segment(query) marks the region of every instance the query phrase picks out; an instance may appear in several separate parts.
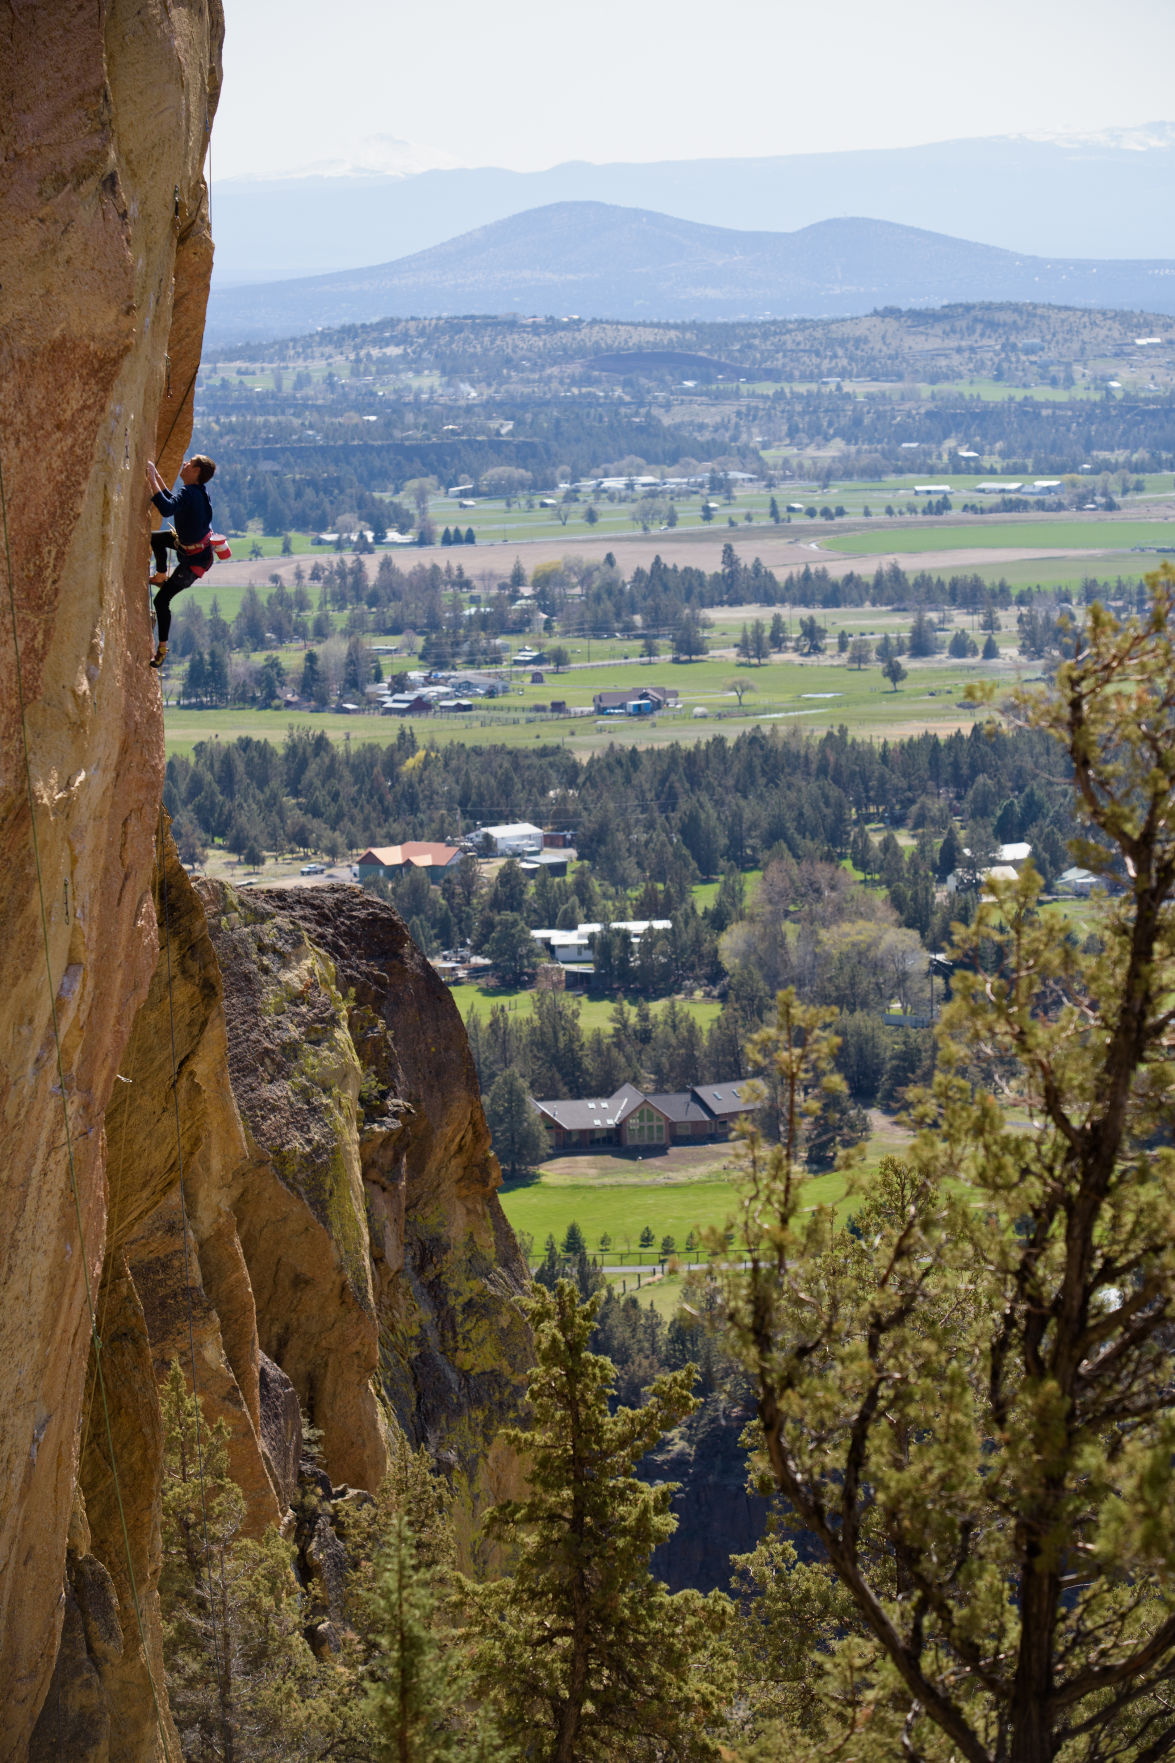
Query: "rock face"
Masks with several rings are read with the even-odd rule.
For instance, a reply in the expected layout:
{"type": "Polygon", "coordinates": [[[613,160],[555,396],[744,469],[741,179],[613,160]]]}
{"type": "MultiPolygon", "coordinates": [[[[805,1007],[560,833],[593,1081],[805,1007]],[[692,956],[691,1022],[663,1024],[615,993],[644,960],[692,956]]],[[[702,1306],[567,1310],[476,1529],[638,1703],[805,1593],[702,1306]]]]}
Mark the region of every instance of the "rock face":
{"type": "Polygon", "coordinates": [[[199,884],[224,982],[231,1080],[249,1142],[252,1168],[235,1204],[242,1248],[255,1294],[261,1347],[291,1379],[311,1420],[323,1432],[323,1462],[333,1481],[373,1489],[383,1466],[387,1415],[411,1441],[456,1464],[466,1514],[513,1486],[514,1460],[495,1446],[498,1427],[515,1412],[530,1342],[515,1301],[528,1276],[494,1191],[499,1180],[463,1026],[451,998],[393,910],[354,887],[233,892],[220,883],[199,884]]]}
{"type": "Polygon", "coordinates": [[[739,1441],[752,1412],[729,1406],[730,1396],[723,1393],[708,1396],[701,1407],[643,1460],[638,1473],[650,1482],[677,1482],[672,1508],[679,1525],[672,1537],[653,1552],[652,1569],[674,1591],[689,1587],[706,1592],[730,1587],[732,1555],[752,1552],[763,1535],[769,1508],[768,1501],[747,1489],[748,1458],[739,1441]]]}
{"type": "Polygon", "coordinates": [[[65,1582],[66,1542],[78,1463],[90,1324],[85,1282],[98,1297],[106,1211],[104,1116],[134,1011],[145,994],[157,951],[149,885],[164,757],[158,684],[142,665],[150,640],[146,585],[145,459],[158,451],[165,474],[174,469],[189,435],[181,396],[198,356],[211,253],[202,162],[219,89],[222,22],[219,0],[166,9],[149,0],[17,0],[0,16],[0,452],[8,549],[0,584],[0,859],[5,877],[0,904],[0,1610],[0,1758],[22,1757],[47,1688],[63,1619],[75,1643],[93,1600],[65,1582]]]}
{"type": "MultiPolygon", "coordinates": [[[[160,846],[151,899],[160,953],[126,1045],[105,1120],[108,1180],[106,1251],[97,1292],[105,1388],[97,1387],[93,1358],[84,1392],[79,1469],[66,1557],[58,1662],[26,1755],[48,1761],[68,1735],[72,1757],[132,1763],[158,1756],[169,1732],[157,1596],[162,1437],[157,1388],[177,1359],[211,1419],[227,1424],[230,1467],[247,1500],[247,1529],[281,1521],[296,1491],[305,1417],[320,1433],[323,1490],[375,1490],[385,1470],[389,1429],[425,1446],[450,1470],[471,1558],[477,1509],[517,1488],[514,1459],[495,1444],[501,1424],[517,1417],[531,1342],[517,1302],[527,1274],[494,1192],[498,1180],[463,1026],[450,998],[391,908],[353,888],[241,894],[222,884],[189,882],[168,835],[160,846]]],[[[315,1645],[335,1646],[340,1552],[327,1518],[297,1544],[316,1592],[315,1645]]]]}
{"type": "MultiPolygon", "coordinates": [[[[162,1430],[157,1385],[178,1358],[211,1419],[224,1419],[252,1530],[282,1518],[295,1487],[305,1412],[323,1434],[322,1461],[335,1506],[379,1481],[390,1429],[426,1444],[451,1468],[466,1513],[513,1484],[513,1464],[494,1444],[500,1419],[514,1413],[530,1343],[514,1299],[526,1274],[494,1196],[497,1174],[457,1013],[393,913],[353,891],[240,900],[225,888],[198,896],[179,865],[162,817],[163,727],[157,677],[148,671],[146,457],[172,477],[187,443],[211,257],[202,164],[219,86],[220,0],[14,0],[0,18],[0,471],[5,527],[0,580],[0,1540],[0,1762],[143,1763],[180,1754],[167,1706],[158,1604],[162,1430]]],[[[334,1559],[326,1535],[304,1540],[329,1592],[334,1559]]],[[[323,1593],[324,1647],[335,1604],[323,1593]]]]}

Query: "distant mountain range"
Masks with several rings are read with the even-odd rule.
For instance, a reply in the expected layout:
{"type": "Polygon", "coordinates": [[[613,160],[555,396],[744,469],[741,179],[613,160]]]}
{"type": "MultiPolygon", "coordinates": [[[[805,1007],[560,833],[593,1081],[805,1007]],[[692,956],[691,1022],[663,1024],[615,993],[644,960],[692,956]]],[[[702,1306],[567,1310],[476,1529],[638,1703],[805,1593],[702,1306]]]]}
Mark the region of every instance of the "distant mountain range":
{"type": "Polygon", "coordinates": [[[217,180],[212,192],[217,287],[329,272],[407,256],[494,221],[553,203],[584,200],[644,209],[711,226],[777,232],[792,231],[831,217],[862,215],[1040,255],[1086,258],[1175,258],[1175,123],[1160,123],[1087,135],[979,138],[912,147],[764,158],[603,164],[570,163],[527,174],[489,167],[415,170],[429,155],[402,143],[382,144],[379,173],[217,180]]]}
{"type": "Polygon", "coordinates": [[[250,287],[213,290],[205,337],[213,343],[269,339],[386,317],[487,313],[624,319],[740,319],[853,316],[882,306],[919,307],[978,301],[1027,301],[1164,313],[1175,313],[1175,261],[1047,260],[873,219],[826,220],[791,233],[747,232],[704,226],[651,212],[588,202],[554,204],[487,225],[411,256],[369,268],[250,287]]]}

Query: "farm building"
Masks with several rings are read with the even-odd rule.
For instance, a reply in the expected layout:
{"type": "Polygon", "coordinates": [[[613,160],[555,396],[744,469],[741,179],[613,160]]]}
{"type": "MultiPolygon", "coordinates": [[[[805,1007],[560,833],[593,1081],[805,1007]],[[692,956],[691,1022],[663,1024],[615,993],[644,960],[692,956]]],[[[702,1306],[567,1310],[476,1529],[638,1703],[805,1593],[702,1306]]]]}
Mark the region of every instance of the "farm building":
{"type": "Polygon", "coordinates": [[[605,714],[647,715],[675,704],[678,698],[677,689],[660,686],[642,686],[599,691],[593,696],[596,715],[605,714]]]}
{"type": "Polygon", "coordinates": [[[608,926],[598,922],[584,923],[574,929],[544,928],[532,929],[531,936],[545,947],[552,959],[567,963],[579,963],[591,960],[595,938],[605,928],[627,932],[634,947],[648,929],[669,931],[672,927],[672,920],[614,921],[608,926]]]}
{"type": "Polygon", "coordinates": [[[424,715],[432,713],[434,706],[433,698],[418,690],[390,695],[380,702],[381,715],[424,715]]]}
{"type": "Polygon", "coordinates": [[[533,879],[539,873],[544,871],[553,878],[561,878],[567,876],[569,863],[577,855],[573,849],[551,850],[545,849],[541,852],[520,858],[519,862],[522,872],[533,879]]]}
{"type": "Polygon", "coordinates": [[[644,1093],[627,1083],[609,1098],[578,1100],[533,1100],[533,1105],[550,1134],[553,1150],[576,1150],[609,1145],[626,1148],[663,1148],[676,1143],[704,1141],[727,1137],[735,1119],[759,1105],[747,1096],[748,1084],[736,1083],[702,1086],[675,1093],[644,1093]]]}
{"type": "Polygon", "coordinates": [[[544,842],[542,829],[530,823],[511,823],[480,828],[474,838],[481,844],[487,845],[494,855],[517,856],[541,852],[544,842]]]}
{"type": "Polygon", "coordinates": [[[370,848],[361,855],[356,866],[358,879],[362,881],[380,876],[387,879],[400,874],[409,868],[426,870],[430,881],[436,882],[459,861],[462,854],[458,847],[436,842],[409,841],[402,844],[379,848],[370,848]]]}
{"type": "Polygon", "coordinates": [[[448,680],[449,687],[454,693],[470,697],[491,697],[505,694],[508,688],[505,682],[499,678],[482,672],[473,671],[452,674],[448,680]]]}

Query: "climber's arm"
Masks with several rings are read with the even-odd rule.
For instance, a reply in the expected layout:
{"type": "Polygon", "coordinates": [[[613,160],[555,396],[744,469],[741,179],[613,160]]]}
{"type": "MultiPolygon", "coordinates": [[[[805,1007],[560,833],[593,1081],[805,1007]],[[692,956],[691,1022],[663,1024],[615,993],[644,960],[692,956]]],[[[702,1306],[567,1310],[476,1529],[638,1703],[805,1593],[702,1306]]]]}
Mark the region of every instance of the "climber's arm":
{"type": "Polygon", "coordinates": [[[152,500],[162,515],[169,516],[174,513],[176,498],[169,493],[168,488],[152,460],[147,462],[147,479],[149,489],[152,493],[152,500]]]}

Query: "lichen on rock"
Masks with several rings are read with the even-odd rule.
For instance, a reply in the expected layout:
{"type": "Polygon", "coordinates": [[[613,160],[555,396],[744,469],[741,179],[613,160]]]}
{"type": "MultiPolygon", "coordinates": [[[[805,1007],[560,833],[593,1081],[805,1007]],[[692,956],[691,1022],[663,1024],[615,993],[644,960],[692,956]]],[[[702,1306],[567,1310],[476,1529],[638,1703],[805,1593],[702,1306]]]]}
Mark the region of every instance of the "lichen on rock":
{"type": "Polygon", "coordinates": [[[210,1420],[226,1422],[230,1463],[254,1534],[282,1516],[295,1488],[303,1407],[320,1429],[332,1483],[362,1490],[379,1482],[391,1429],[452,1462],[469,1513],[514,1473],[494,1436],[516,1407],[530,1340],[515,1301],[526,1274],[493,1191],[498,1177],[457,1012],[394,914],[353,890],[207,896],[213,922],[180,867],[160,814],[165,735],[157,676],[149,672],[146,458],[172,478],[188,443],[212,252],[203,164],[220,84],[220,1],[64,0],[9,8],[0,17],[0,122],[6,198],[0,208],[0,440],[13,615],[0,638],[0,1421],[0,1763],[66,1756],[80,1763],[143,1763],[178,1753],[164,1691],[158,1601],[161,1433],[157,1384],[178,1357],[210,1420]]]}
{"type": "Polygon", "coordinates": [[[259,1185],[237,1210],[257,1303],[262,1344],[292,1379],[315,1425],[323,1429],[323,1461],[335,1481],[374,1488],[380,1477],[357,1449],[368,1417],[359,1386],[364,1360],[380,1411],[413,1443],[454,1459],[462,1509],[471,1515],[510,1478],[512,1460],[493,1448],[497,1429],[516,1412],[531,1344],[516,1300],[528,1277],[494,1192],[499,1181],[463,1027],[448,994],[390,907],[352,887],[252,891],[246,903],[223,883],[200,883],[227,993],[230,1073],[257,1169],[269,1170],[274,1188],[259,1185]],[[327,1271],[346,1291],[353,1338],[347,1383],[324,1384],[318,1369],[328,1359],[316,1342],[327,1271]],[[266,1231],[267,1210],[286,1207],[294,1195],[330,1240],[326,1247],[300,1230],[266,1231]]]}
{"type": "Polygon", "coordinates": [[[67,1607],[66,1542],[78,1468],[90,1329],[85,1278],[96,1293],[103,1268],[106,1202],[104,1117],[131,1022],[148,986],[158,947],[149,886],[164,760],[159,686],[144,666],[150,643],[144,466],[153,453],[173,472],[189,437],[190,379],[199,353],[212,253],[202,166],[219,89],[223,22],[219,0],[167,10],[134,0],[64,0],[7,7],[0,16],[0,136],[5,198],[0,206],[0,427],[6,527],[5,608],[0,648],[0,1023],[0,1168],[0,1759],[22,1759],[48,1688],[67,1607]]]}

